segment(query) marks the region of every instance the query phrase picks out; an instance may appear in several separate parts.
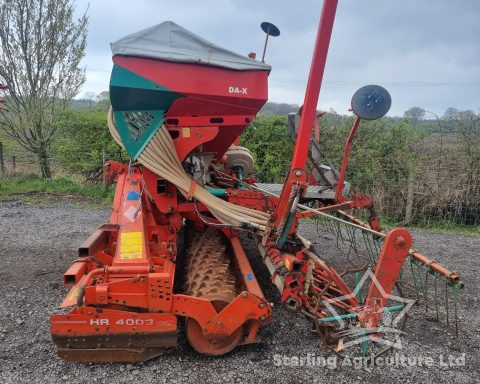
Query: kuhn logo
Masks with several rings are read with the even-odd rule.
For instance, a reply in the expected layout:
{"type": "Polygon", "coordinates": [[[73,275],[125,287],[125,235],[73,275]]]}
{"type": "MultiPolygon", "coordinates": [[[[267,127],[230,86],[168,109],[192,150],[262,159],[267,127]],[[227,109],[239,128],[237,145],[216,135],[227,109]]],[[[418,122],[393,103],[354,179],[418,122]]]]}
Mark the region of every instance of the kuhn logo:
{"type": "Polygon", "coordinates": [[[229,93],[238,94],[244,94],[246,95],[248,91],[248,89],[243,87],[238,87],[230,86],[228,87],[228,91],[229,93]]]}

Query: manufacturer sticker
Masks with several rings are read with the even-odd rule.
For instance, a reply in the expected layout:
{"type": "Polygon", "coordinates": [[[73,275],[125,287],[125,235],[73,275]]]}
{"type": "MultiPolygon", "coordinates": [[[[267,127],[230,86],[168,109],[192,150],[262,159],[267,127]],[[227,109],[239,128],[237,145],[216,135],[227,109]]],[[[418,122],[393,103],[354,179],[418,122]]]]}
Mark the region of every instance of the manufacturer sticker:
{"type": "Polygon", "coordinates": [[[143,240],[143,236],[142,232],[121,232],[120,251],[120,259],[124,260],[135,259],[142,259],[143,240]]]}
{"type": "Polygon", "coordinates": [[[190,128],[186,127],[182,128],[182,137],[185,138],[189,138],[190,136],[190,128]]]}
{"type": "Polygon", "coordinates": [[[69,297],[70,300],[76,300],[78,298],[79,288],[77,287],[73,287],[70,292],[69,297]]]}

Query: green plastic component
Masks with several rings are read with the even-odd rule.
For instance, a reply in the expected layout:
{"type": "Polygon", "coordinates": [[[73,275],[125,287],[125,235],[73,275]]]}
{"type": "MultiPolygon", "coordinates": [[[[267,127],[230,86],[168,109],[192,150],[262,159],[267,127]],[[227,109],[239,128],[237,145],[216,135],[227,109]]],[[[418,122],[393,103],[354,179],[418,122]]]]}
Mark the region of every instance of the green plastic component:
{"type": "Polygon", "coordinates": [[[361,277],[359,272],[355,272],[354,274],[355,284],[355,290],[357,290],[358,288],[357,294],[357,298],[359,305],[363,305],[363,298],[360,284],[361,280],[361,277]]]}
{"type": "Polygon", "coordinates": [[[120,136],[127,152],[131,158],[137,159],[151,139],[162,125],[165,122],[164,115],[174,101],[183,96],[182,95],[172,91],[120,66],[115,65],[112,71],[110,83],[110,95],[115,119],[120,136]]]}
{"type": "Polygon", "coordinates": [[[122,141],[129,156],[135,160],[142,152],[153,136],[159,129],[165,120],[163,116],[165,111],[159,110],[154,111],[118,111],[114,112],[115,121],[122,141]]]}
{"type": "Polygon", "coordinates": [[[184,96],[161,85],[155,83],[124,68],[115,65],[112,71],[110,83],[110,95],[112,106],[114,111],[157,110],[168,110],[175,100],[184,96]]]}
{"type": "Polygon", "coordinates": [[[280,238],[278,244],[277,244],[279,249],[283,249],[284,246],[286,242],[289,231],[294,219],[295,215],[295,213],[290,212],[289,214],[280,238]]]}
{"type": "Polygon", "coordinates": [[[114,65],[111,76],[110,86],[122,87],[137,88],[157,90],[165,88],[135,73],[117,65],[114,65]]]}
{"type": "Polygon", "coordinates": [[[362,337],[362,355],[365,356],[363,357],[368,356],[368,342],[369,338],[367,336],[366,329],[363,327],[362,326],[360,330],[362,337]]]}
{"type": "Polygon", "coordinates": [[[225,189],[211,188],[207,188],[206,190],[213,195],[219,197],[224,197],[228,194],[227,193],[225,189]]]}

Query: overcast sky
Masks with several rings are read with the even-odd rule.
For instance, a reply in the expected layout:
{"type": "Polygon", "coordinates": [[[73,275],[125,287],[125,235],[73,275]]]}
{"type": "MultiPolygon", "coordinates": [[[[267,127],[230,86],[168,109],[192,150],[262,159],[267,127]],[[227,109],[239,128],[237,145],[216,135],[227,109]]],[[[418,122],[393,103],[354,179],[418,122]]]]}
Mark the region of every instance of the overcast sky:
{"type": "MultiPolygon", "coordinates": [[[[452,0],[339,0],[325,74],[318,107],[324,110],[333,109],[342,113],[348,111],[351,95],[362,85],[373,83],[385,86],[393,97],[390,115],[400,115],[411,106],[419,106],[442,115],[446,108],[452,106],[460,110],[471,109],[478,113],[480,105],[480,0],[452,0]]],[[[302,104],[322,4],[321,0],[163,0],[77,0],[77,12],[84,11],[89,2],[90,23],[87,49],[84,63],[87,69],[87,80],[79,97],[88,92],[98,93],[107,89],[112,65],[109,43],[129,34],[169,19],[216,44],[239,53],[257,52],[257,58],[263,49],[264,35],[259,26],[262,21],[270,21],[279,27],[281,35],[270,40],[266,60],[273,67],[269,80],[269,101],[302,104]]]]}

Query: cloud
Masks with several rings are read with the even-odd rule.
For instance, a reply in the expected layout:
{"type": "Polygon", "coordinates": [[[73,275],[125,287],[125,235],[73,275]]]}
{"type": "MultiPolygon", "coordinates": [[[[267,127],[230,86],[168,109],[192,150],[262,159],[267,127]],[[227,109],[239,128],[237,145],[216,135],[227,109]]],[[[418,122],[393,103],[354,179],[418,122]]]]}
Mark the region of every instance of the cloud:
{"type": "MultiPolygon", "coordinates": [[[[318,108],[327,110],[331,108],[344,113],[349,107],[350,99],[355,90],[364,84],[375,83],[386,86],[393,98],[391,114],[401,114],[410,107],[416,105],[440,114],[449,106],[477,111],[480,106],[480,46],[477,41],[480,34],[480,24],[477,20],[480,10],[480,2],[472,0],[454,2],[446,0],[401,1],[391,0],[364,0],[360,1],[340,0],[337,12],[318,108]]],[[[240,53],[255,51],[261,56],[264,36],[258,25],[265,20],[275,23],[281,30],[281,36],[270,40],[266,58],[272,66],[269,93],[271,101],[302,104],[321,7],[321,1],[251,0],[182,0],[170,1],[138,0],[134,2],[107,0],[79,0],[77,7],[79,12],[84,11],[89,3],[90,26],[86,57],[87,81],[82,91],[100,92],[108,88],[111,59],[109,43],[133,32],[166,20],[171,20],[221,46],[240,53]]]]}

